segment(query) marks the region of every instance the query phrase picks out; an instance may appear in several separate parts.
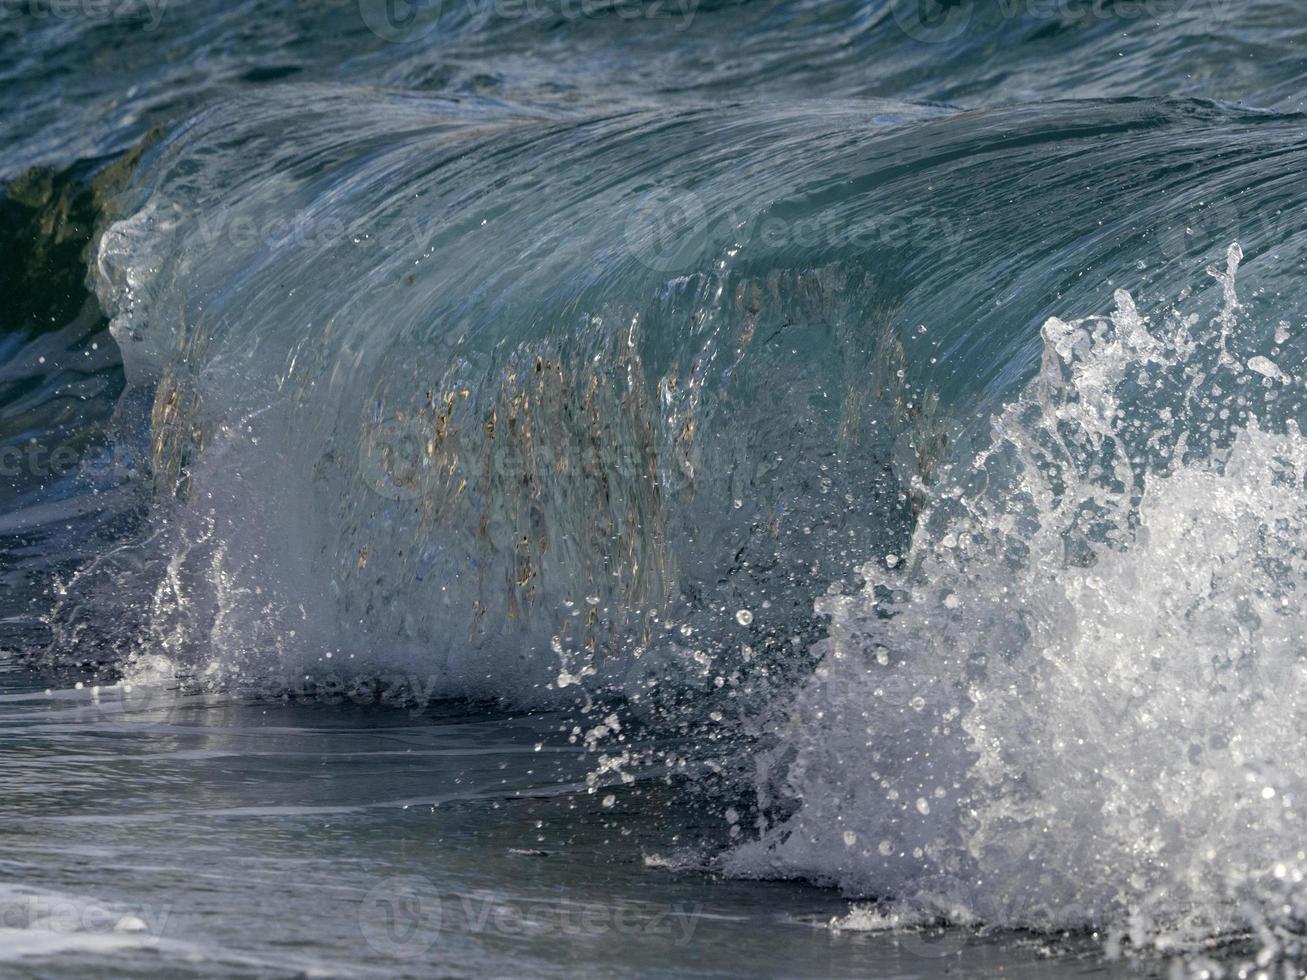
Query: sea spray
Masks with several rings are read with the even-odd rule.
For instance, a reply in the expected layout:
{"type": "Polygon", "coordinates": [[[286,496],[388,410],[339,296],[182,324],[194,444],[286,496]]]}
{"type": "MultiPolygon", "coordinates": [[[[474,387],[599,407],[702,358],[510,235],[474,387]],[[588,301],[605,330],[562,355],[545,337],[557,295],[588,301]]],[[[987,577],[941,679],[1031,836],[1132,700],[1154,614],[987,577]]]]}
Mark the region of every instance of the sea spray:
{"type": "Polygon", "coordinates": [[[819,666],[770,733],[776,744],[757,760],[758,835],[726,856],[725,867],[736,875],[801,877],[835,883],[851,895],[889,899],[959,921],[1044,929],[1094,928],[1109,936],[1114,948],[1188,949],[1215,936],[1255,930],[1265,957],[1298,952],[1307,905],[1303,758],[1307,758],[1304,588],[1307,584],[1307,443],[1298,428],[1302,389],[1291,365],[1250,347],[1260,334],[1242,313],[1233,286],[1242,251],[1233,245],[1224,269],[1209,269],[1221,291],[1221,309],[1204,328],[1193,314],[1143,315],[1123,290],[1110,317],[1047,321],[1038,376],[992,420],[989,446],[944,468],[904,559],[874,559],[862,567],[866,585],[849,595],[834,590],[818,604],[832,619],[819,666]]]}

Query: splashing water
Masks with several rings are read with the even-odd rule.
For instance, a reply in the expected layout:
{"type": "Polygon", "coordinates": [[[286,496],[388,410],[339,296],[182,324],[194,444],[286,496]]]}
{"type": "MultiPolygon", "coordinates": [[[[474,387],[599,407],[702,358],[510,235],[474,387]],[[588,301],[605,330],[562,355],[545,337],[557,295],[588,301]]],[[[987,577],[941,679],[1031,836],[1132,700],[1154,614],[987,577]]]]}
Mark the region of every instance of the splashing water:
{"type": "Polygon", "coordinates": [[[760,835],[727,856],[727,868],[743,875],[817,877],[853,894],[889,898],[963,922],[1105,930],[1112,948],[1187,949],[1200,940],[1253,930],[1266,957],[1298,954],[1307,914],[1304,794],[1307,684],[1301,591],[1307,583],[1307,445],[1296,423],[1302,384],[1270,357],[1245,355],[1258,338],[1241,314],[1234,286],[1241,250],[1233,245],[1224,270],[1209,269],[1223,292],[1222,308],[1205,329],[1196,315],[1142,316],[1124,290],[1111,317],[1045,323],[1042,368],[1023,394],[994,417],[990,446],[942,473],[905,559],[867,563],[860,593],[827,595],[818,605],[833,620],[820,667],[778,723],[777,742],[759,761],[760,835]]]}

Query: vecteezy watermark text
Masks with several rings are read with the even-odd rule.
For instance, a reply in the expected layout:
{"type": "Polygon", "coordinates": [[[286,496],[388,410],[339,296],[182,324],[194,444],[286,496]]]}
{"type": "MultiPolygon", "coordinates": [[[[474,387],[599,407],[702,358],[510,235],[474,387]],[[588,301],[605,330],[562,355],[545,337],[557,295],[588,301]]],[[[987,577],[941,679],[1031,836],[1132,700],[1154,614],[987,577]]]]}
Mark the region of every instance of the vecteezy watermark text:
{"type": "Polygon", "coordinates": [[[162,938],[172,910],[165,906],[137,905],[113,908],[94,900],[71,896],[31,892],[0,898],[0,929],[35,930],[59,934],[105,934],[134,935],[146,941],[154,941],[162,938]]]}
{"type": "Polygon", "coordinates": [[[70,446],[62,444],[51,447],[33,440],[23,444],[0,446],[0,477],[13,477],[28,475],[39,478],[60,476],[73,470],[81,460],[81,454],[70,446]]]}
{"type": "Polygon", "coordinates": [[[165,11],[167,0],[0,0],[0,20],[10,17],[23,17],[38,21],[57,20],[85,20],[102,22],[112,20],[141,20],[143,29],[147,31],[158,29],[165,11]]]}
{"type": "Polygon", "coordinates": [[[922,211],[880,214],[850,222],[834,214],[816,214],[792,218],[733,209],[711,213],[701,196],[694,191],[675,188],[659,188],[644,195],[628,211],[623,231],[628,250],[641,263],[659,272],[675,272],[694,267],[709,251],[726,244],[779,254],[789,249],[864,249],[880,246],[899,248],[910,245],[957,244],[964,230],[948,217],[922,211]]]}
{"type": "MultiPolygon", "coordinates": [[[[273,675],[234,679],[223,688],[234,697],[249,701],[336,705],[375,706],[406,709],[413,718],[421,717],[438,695],[439,675],[353,673],[345,672],[305,673],[289,676],[273,675]]],[[[104,685],[79,683],[73,689],[50,693],[60,704],[98,721],[126,722],[136,726],[166,723],[179,697],[206,693],[212,690],[207,684],[186,678],[174,678],[165,682],[136,681],[104,685]]]]}
{"type": "Polygon", "coordinates": [[[512,898],[485,891],[443,897],[428,880],[415,876],[396,876],[381,881],[365,895],[358,909],[358,923],[365,942],[376,952],[404,960],[422,956],[438,943],[442,933],[491,934],[508,937],[574,939],[578,938],[633,937],[661,940],[679,948],[691,944],[703,909],[699,903],[677,902],[666,905],[620,900],[597,902],[512,898]]]}

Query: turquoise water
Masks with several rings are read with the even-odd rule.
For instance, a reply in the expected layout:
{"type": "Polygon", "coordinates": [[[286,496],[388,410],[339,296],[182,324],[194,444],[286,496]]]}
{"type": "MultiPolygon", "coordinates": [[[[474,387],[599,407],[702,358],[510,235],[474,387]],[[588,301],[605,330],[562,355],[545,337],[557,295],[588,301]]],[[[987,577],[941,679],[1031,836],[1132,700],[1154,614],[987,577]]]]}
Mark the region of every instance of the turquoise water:
{"type": "Polygon", "coordinates": [[[0,811],[0,968],[18,975],[733,974],[904,976],[1038,974],[1298,975],[1304,929],[1302,589],[1307,586],[1301,265],[1307,257],[1307,134],[1299,96],[1307,8],[1294,2],[840,3],[91,3],[0,7],[0,499],[0,715],[7,730],[0,811]]]}

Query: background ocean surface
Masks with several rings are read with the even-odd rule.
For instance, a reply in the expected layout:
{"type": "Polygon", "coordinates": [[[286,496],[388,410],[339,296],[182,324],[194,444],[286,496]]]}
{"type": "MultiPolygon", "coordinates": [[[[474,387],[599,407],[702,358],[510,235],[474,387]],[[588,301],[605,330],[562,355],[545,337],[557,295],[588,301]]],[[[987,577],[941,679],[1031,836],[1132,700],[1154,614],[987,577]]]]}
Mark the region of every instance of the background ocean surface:
{"type": "Polygon", "coordinates": [[[1300,976],[1307,953],[1307,529],[1303,265],[1307,258],[1307,3],[1287,0],[299,0],[0,0],[0,958],[1,976],[1300,976]]]}

